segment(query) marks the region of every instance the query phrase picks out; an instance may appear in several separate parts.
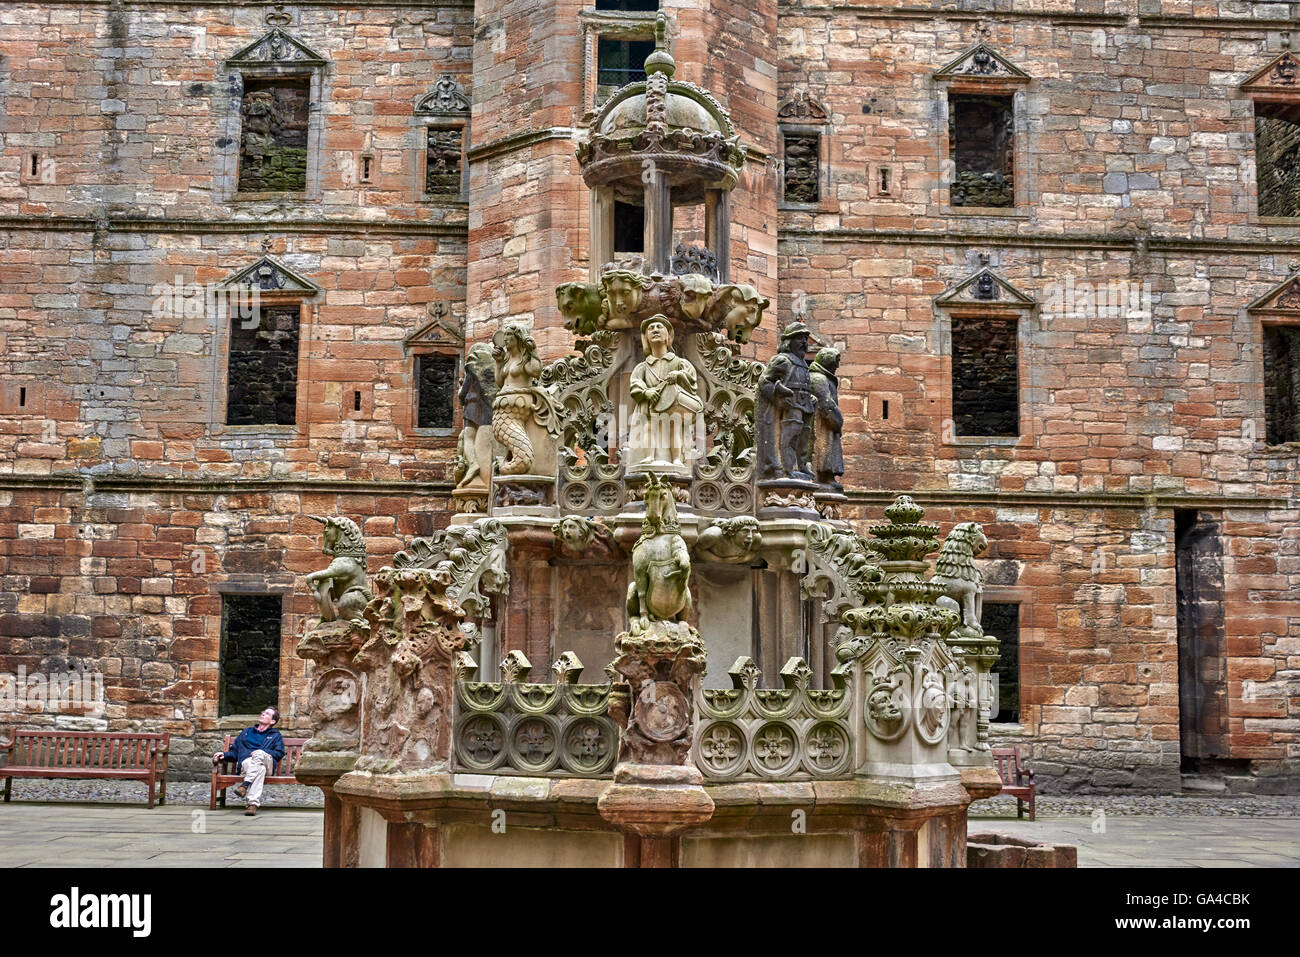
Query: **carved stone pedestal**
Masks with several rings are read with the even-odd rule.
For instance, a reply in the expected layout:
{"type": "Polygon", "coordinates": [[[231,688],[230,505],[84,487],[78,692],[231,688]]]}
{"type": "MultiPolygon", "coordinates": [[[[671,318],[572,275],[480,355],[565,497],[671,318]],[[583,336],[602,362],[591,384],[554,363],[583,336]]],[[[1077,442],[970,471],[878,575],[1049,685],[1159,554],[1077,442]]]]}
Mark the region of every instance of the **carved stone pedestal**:
{"type": "Polygon", "coordinates": [[[603,792],[596,804],[601,815],[629,836],[625,850],[625,866],[668,867],[678,866],[679,849],[673,836],[686,829],[705,822],[712,817],[715,805],[702,786],[703,776],[696,767],[684,765],[645,765],[622,763],[615,770],[614,783],[603,792]]]}
{"type": "Polygon", "coordinates": [[[517,515],[548,517],[557,517],[559,513],[556,503],[556,480],[554,476],[524,474],[507,476],[499,475],[493,477],[492,494],[493,514],[498,517],[517,515]]]}
{"type": "Polygon", "coordinates": [[[804,519],[814,521],[820,520],[815,494],[820,488],[815,482],[783,478],[757,482],[758,508],[758,519],[804,519]]]}
{"type": "Polygon", "coordinates": [[[653,475],[667,483],[672,490],[676,510],[680,516],[693,514],[692,499],[692,479],[688,471],[671,465],[646,464],[631,467],[625,479],[628,499],[624,512],[628,514],[640,515],[645,512],[645,489],[650,476],[653,475]]]}
{"type": "Polygon", "coordinates": [[[456,488],[451,495],[456,507],[455,513],[452,518],[452,524],[468,524],[475,520],[486,516],[490,491],[486,486],[478,487],[456,488]]]}
{"type": "Polygon", "coordinates": [[[819,491],[814,494],[815,506],[823,521],[838,528],[848,529],[850,526],[845,517],[845,510],[848,500],[844,494],[827,491],[819,491]]]}

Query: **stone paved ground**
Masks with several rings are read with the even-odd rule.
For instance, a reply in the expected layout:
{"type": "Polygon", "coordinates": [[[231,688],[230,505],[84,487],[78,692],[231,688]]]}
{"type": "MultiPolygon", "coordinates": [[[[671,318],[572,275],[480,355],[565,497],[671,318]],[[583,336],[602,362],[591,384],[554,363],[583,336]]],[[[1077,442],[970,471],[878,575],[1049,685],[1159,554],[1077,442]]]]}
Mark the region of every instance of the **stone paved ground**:
{"type": "MultiPolygon", "coordinates": [[[[143,783],[99,780],[15,779],[12,784],[12,801],[72,801],[137,805],[143,807],[147,800],[147,788],[143,783]]],[[[296,784],[266,786],[264,793],[264,805],[280,807],[323,808],[323,796],[318,788],[296,784]]],[[[210,786],[208,782],[168,781],[168,803],[206,807],[209,802],[210,786]]],[[[236,803],[232,793],[230,804],[236,803]]]]}
{"type": "MultiPolygon", "coordinates": [[[[1091,816],[1096,809],[1102,809],[1107,816],[1175,816],[1300,818],[1300,795],[1276,796],[1238,795],[1224,797],[1140,795],[1088,795],[1050,796],[1038,795],[1036,802],[1037,816],[1091,816]]],[[[1016,800],[1006,795],[972,803],[969,813],[971,818],[1016,817],[1016,800]]]]}

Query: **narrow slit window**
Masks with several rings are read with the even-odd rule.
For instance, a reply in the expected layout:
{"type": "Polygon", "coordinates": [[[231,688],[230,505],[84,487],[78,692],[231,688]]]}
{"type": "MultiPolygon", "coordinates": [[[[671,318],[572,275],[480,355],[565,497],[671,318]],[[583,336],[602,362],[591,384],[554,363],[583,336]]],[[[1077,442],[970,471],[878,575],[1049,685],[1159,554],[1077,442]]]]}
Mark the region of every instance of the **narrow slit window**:
{"type": "Polygon", "coordinates": [[[1002,723],[1019,723],[1021,706],[1019,638],[1020,634],[1020,618],[1019,605],[1015,603],[996,603],[985,601],[982,607],[981,624],[985,634],[1000,640],[999,657],[993,669],[993,673],[997,680],[997,712],[990,717],[992,721],[1002,723]]]}
{"type": "Polygon", "coordinates": [[[429,128],[426,134],[425,193],[431,196],[458,197],[462,190],[463,158],[463,130],[459,128],[429,128]]]}
{"type": "Polygon", "coordinates": [[[1263,330],[1264,350],[1264,371],[1266,432],[1268,445],[1276,445],[1291,442],[1300,442],[1300,407],[1297,400],[1300,395],[1300,326],[1265,326],[1263,330]]]}
{"type": "Polygon", "coordinates": [[[644,252],[644,208],[636,205],[614,201],[614,252],[644,252]]]}
{"type": "Polygon", "coordinates": [[[454,426],[454,402],[457,391],[456,384],[457,358],[451,355],[435,354],[416,355],[417,407],[417,428],[450,429],[454,426]]]}
{"type": "Polygon", "coordinates": [[[952,398],[953,414],[957,436],[1014,437],[1019,435],[1019,377],[1017,347],[1017,320],[1013,318],[954,317],[952,321],[952,398]]]}
{"type": "Polygon", "coordinates": [[[950,189],[950,204],[955,207],[1014,207],[1014,147],[1013,97],[1008,95],[986,95],[952,94],[949,100],[949,147],[954,173],[950,189]]]}

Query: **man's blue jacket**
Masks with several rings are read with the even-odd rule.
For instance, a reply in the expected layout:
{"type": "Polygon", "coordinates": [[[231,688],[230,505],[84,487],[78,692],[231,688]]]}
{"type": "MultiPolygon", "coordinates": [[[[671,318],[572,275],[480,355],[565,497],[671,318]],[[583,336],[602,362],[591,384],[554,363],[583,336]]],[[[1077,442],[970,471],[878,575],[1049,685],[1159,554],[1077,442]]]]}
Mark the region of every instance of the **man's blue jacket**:
{"type": "Polygon", "coordinates": [[[262,750],[271,756],[275,762],[279,762],[285,755],[285,747],[280,733],[272,727],[263,732],[255,726],[243,729],[225,752],[226,758],[233,759],[238,766],[256,750],[262,750]]]}

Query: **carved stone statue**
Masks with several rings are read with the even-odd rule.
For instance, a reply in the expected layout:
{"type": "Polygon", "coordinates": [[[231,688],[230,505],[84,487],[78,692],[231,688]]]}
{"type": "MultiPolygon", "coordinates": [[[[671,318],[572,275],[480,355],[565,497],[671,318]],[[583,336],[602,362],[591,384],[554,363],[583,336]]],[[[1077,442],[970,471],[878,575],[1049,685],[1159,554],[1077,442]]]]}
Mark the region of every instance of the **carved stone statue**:
{"type": "Polygon", "coordinates": [[[680,308],[684,318],[694,322],[700,321],[714,293],[714,284],[708,277],[697,274],[687,274],[679,277],[681,287],[680,308]]]}
{"type": "Polygon", "coordinates": [[[602,315],[601,298],[601,288],[597,284],[580,282],[569,282],[558,286],[556,291],[558,308],[564,318],[564,326],[579,336],[588,336],[599,328],[602,315]]]}
{"type": "MultiPolygon", "coordinates": [[[[936,560],[936,570],[932,580],[945,586],[946,598],[960,608],[962,621],[959,631],[967,635],[983,636],[980,620],[982,612],[983,575],[975,564],[974,557],[984,552],[989,545],[980,524],[971,522],[957,524],[944,540],[936,560]]],[[[945,598],[939,598],[938,603],[945,604],[945,598]]]]}
{"type": "Polygon", "coordinates": [[[698,559],[709,562],[744,563],[752,560],[763,544],[757,519],[742,515],[714,523],[700,533],[695,546],[695,554],[698,559]]]}
{"type": "Polygon", "coordinates": [[[456,489],[480,489],[486,492],[491,471],[492,443],[492,419],[496,385],[492,348],[485,343],[478,343],[470,347],[458,396],[462,406],[463,426],[458,442],[458,462],[455,474],[456,489]]]}
{"type": "Polygon", "coordinates": [[[844,471],[841,436],[843,417],[838,405],[838,381],[837,374],[840,358],[838,350],[824,347],[818,353],[809,370],[811,386],[816,406],[813,430],[812,455],[816,480],[820,484],[837,492],[843,491],[838,478],[844,471]]]}
{"type": "Polygon", "coordinates": [[[496,334],[492,349],[498,390],[493,403],[492,434],[506,450],[506,456],[495,461],[497,475],[518,475],[538,471],[547,474],[554,470],[555,442],[559,427],[559,416],[554,400],[537,382],[542,368],[535,341],[524,326],[512,322],[496,334]]]}
{"type": "Polygon", "coordinates": [[[619,548],[611,529],[603,523],[584,516],[569,515],[552,525],[552,531],[559,543],[561,553],[573,556],[587,556],[591,553],[602,558],[613,558],[622,557],[626,554],[619,548]]]}
{"type": "Polygon", "coordinates": [[[652,621],[680,622],[689,614],[692,606],[689,582],[691,567],[689,552],[680,532],[673,489],[669,482],[652,473],[648,477],[645,492],[645,516],[642,523],[642,533],[633,550],[632,561],[633,580],[628,589],[627,608],[629,619],[640,619],[643,626],[652,621]]]}
{"type": "Polygon", "coordinates": [[[322,552],[333,558],[327,568],[308,574],[305,579],[318,601],[322,622],[363,620],[363,610],[372,597],[366,578],[364,539],[357,525],[346,517],[331,518],[318,516],[308,516],[325,525],[322,552]]]}
{"type": "Polygon", "coordinates": [[[644,441],[633,441],[633,445],[642,451],[641,463],[660,463],[685,466],[688,440],[694,437],[696,418],[704,408],[698,395],[696,372],[690,362],[670,351],[674,338],[674,328],[664,315],[656,315],[644,321],[641,327],[642,343],[647,357],[633,370],[629,389],[638,419],[633,433],[644,441]]]}
{"type": "Polygon", "coordinates": [[[795,321],[781,333],[780,350],[768,363],[759,385],[756,418],[756,428],[759,450],[758,475],[760,479],[783,478],[810,480],[814,477],[807,469],[811,420],[815,407],[806,355],[810,331],[804,323],[795,321]]]}
{"type": "Polygon", "coordinates": [[[616,266],[612,268],[606,267],[601,273],[601,287],[603,292],[602,307],[605,328],[617,330],[633,328],[646,291],[651,286],[651,279],[638,272],[616,266]]]}
{"type": "Polygon", "coordinates": [[[728,284],[717,288],[709,304],[707,317],[714,328],[725,327],[728,338],[740,343],[748,343],[752,330],[761,323],[763,310],[770,305],[770,300],[762,298],[753,286],[728,284]]]}

